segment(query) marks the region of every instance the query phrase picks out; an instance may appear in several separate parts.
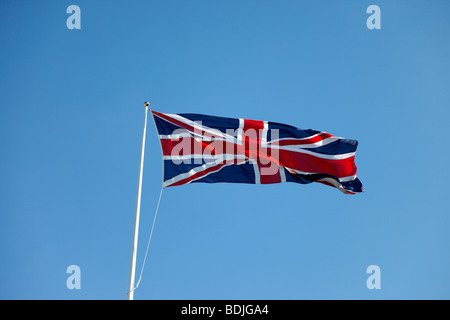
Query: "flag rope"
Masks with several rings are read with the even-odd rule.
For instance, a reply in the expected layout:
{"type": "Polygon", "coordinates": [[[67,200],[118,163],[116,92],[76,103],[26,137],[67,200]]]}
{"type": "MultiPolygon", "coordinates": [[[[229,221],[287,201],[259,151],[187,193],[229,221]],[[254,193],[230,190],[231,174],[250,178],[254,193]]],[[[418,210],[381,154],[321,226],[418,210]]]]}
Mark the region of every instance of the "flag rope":
{"type": "Polygon", "coordinates": [[[154,217],[153,222],[151,229],[147,246],[145,254],[138,281],[136,285],[130,292],[136,290],[141,282],[142,276],[147,258],[148,252],[154,229],[157,216],[162,194],[164,188],[162,186],[160,192],[158,201],[154,217]]]}

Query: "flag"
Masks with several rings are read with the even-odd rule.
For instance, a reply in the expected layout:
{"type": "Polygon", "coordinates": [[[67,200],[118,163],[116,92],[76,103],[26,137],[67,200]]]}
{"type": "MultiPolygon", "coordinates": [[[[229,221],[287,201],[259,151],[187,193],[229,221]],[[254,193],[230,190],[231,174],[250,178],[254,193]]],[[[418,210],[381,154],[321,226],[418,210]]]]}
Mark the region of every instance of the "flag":
{"type": "Polygon", "coordinates": [[[289,125],[273,122],[220,117],[198,114],[169,114],[152,111],[155,124],[161,145],[163,160],[163,187],[176,186],[197,182],[212,183],[222,182],[229,183],[267,184],[286,182],[294,182],[302,184],[317,182],[334,187],[347,194],[355,194],[363,191],[362,184],[356,175],[355,154],[358,144],[356,140],[345,139],[325,132],[308,129],[304,130],[289,125]]]}

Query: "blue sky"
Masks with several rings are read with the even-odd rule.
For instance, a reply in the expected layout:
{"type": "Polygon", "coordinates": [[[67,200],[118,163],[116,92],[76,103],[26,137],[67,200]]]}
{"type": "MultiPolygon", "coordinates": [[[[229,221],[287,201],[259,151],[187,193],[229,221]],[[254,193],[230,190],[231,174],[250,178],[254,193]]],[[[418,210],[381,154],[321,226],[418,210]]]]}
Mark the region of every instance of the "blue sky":
{"type": "MultiPolygon", "coordinates": [[[[0,299],[124,299],[126,295],[144,106],[147,99],[155,111],[174,113],[198,113],[278,122],[323,131],[359,141],[356,162],[365,193],[349,196],[321,184],[300,185],[290,183],[270,185],[196,184],[165,189],[146,265],[135,299],[450,299],[450,249],[448,189],[448,134],[450,91],[449,1],[85,1],[0,1],[0,145],[3,151],[0,160],[0,299]],[[66,8],[73,3],[81,8],[81,30],[68,30],[66,8]],[[373,3],[381,8],[381,30],[368,30],[366,8],[373,3]],[[68,265],[78,265],[81,270],[81,290],[69,290],[66,285],[68,265]],[[381,272],[381,290],[366,288],[368,265],[379,265],[381,272]]],[[[161,154],[152,121],[148,125],[137,270],[141,267],[161,184],[161,154]]]]}

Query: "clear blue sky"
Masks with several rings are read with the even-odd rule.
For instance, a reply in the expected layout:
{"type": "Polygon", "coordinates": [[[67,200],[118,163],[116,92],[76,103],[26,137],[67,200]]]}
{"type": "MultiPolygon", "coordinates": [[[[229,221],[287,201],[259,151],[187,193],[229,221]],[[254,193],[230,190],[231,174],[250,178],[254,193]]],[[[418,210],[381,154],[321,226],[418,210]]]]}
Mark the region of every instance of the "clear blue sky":
{"type": "MultiPolygon", "coordinates": [[[[135,292],[135,299],[450,299],[450,206],[448,201],[449,157],[448,129],[450,118],[450,2],[446,1],[125,1],[0,1],[0,149],[0,299],[124,299],[126,295],[144,106],[147,99],[155,111],[174,113],[199,113],[279,122],[322,131],[360,141],[355,161],[366,192],[351,197],[321,184],[300,185],[291,183],[270,185],[196,184],[165,189],[141,285],[135,292]],[[81,290],[66,289],[66,268],[73,264],[81,267],[81,290]],[[381,31],[366,28],[367,7],[373,3],[381,7],[381,31]],[[366,268],[374,264],[381,268],[381,290],[366,289],[366,268]],[[66,8],[73,3],[81,7],[81,30],[68,30],[66,8]]],[[[152,121],[148,125],[137,272],[141,266],[161,183],[161,154],[152,121]]]]}

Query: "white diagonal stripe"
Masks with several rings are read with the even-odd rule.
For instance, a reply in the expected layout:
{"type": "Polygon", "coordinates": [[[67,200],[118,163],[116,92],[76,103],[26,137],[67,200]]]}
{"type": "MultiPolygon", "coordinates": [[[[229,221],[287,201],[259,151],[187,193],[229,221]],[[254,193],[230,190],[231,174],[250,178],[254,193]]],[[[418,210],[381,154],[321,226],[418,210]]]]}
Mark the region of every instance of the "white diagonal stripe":
{"type": "MultiPolygon", "coordinates": [[[[224,160],[223,159],[219,159],[214,161],[205,163],[205,164],[194,168],[187,172],[178,175],[170,179],[164,181],[163,183],[163,187],[166,187],[179,181],[188,178],[197,173],[201,172],[210,168],[221,164],[224,160]]],[[[230,160],[236,159],[236,155],[226,155],[225,160],[230,160]]],[[[227,166],[229,165],[236,164],[233,162],[229,164],[227,164],[227,166]]],[[[200,177],[205,177],[213,172],[211,172],[206,175],[200,177]]],[[[216,171],[213,171],[216,172],[220,170],[220,169],[216,171]]],[[[197,179],[193,179],[193,181],[195,180],[197,179]]]]}

